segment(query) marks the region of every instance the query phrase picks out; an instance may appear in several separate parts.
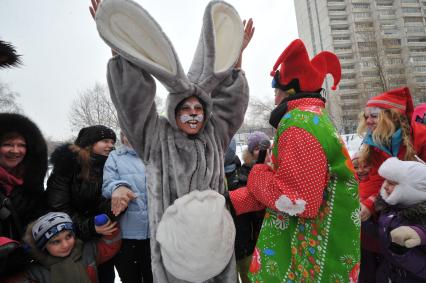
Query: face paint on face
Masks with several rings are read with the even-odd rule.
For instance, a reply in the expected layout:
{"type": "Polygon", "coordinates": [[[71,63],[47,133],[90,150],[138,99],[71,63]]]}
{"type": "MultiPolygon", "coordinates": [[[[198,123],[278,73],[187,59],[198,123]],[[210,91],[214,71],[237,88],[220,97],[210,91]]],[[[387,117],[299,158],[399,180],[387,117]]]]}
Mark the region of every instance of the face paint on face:
{"type": "Polygon", "coordinates": [[[370,132],[372,132],[376,129],[380,112],[383,111],[379,108],[375,107],[366,107],[364,113],[364,117],[367,127],[370,132]]]}
{"type": "Polygon", "coordinates": [[[196,116],[184,114],[179,117],[179,118],[182,123],[189,123],[189,124],[191,128],[196,128],[196,122],[200,122],[201,123],[204,119],[204,115],[202,114],[196,115],[196,116]]]}
{"type": "Polygon", "coordinates": [[[176,121],[178,128],[187,134],[192,135],[197,134],[202,127],[204,119],[204,110],[202,105],[198,98],[194,97],[190,97],[180,106],[176,114],[176,121]]]}

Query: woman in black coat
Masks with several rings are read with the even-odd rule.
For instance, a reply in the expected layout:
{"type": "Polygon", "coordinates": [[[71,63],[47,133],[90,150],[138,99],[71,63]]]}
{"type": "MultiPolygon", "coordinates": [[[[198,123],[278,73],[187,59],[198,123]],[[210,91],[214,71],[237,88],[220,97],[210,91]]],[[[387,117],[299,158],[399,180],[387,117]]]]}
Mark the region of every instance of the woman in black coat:
{"type": "Polygon", "coordinates": [[[44,179],[47,169],[47,148],[46,143],[38,127],[29,119],[19,114],[5,113],[0,113],[0,238],[0,276],[13,273],[22,269],[29,262],[19,243],[22,237],[28,223],[36,219],[43,214],[45,207],[43,195],[44,193],[44,179]]]}
{"type": "MultiPolygon", "coordinates": [[[[99,214],[106,213],[112,219],[114,218],[111,212],[111,205],[102,195],[103,168],[109,154],[113,150],[116,140],[116,136],[113,130],[101,125],[96,125],[81,129],[74,144],[65,144],[58,147],[51,155],[51,162],[54,166],[53,170],[48,180],[46,192],[47,196],[47,204],[51,210],[64,212],[70,215],[73,220],[77,237],[83,240],[89,240],[100,237],[101,229],[111,229],[104,226],[94,226],[94,217],[99,214]]],[[[114,276],[114,272],[112,262],[108,262],[100,266],[99,271],[100,282],[113,282],[114,276]]]]}

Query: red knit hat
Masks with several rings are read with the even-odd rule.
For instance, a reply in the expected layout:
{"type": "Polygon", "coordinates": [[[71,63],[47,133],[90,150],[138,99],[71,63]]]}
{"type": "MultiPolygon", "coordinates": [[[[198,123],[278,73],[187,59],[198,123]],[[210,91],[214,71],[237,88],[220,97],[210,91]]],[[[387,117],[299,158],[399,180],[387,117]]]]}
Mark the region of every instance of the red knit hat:
{"type": "Polygon", "coordinates": [[[412,114],[414,109],[412,100],[410,92],[408,87],[403,87],[395,89],[383,93],[369,99],[366,106],[369,107],[375,107],[387,109],[393,109],[398,111],[399,113],[404,114],[408,117],[409,121],[411,121],[412,114]]]}
{"type": "Polygon", "coordinates": [[[300,91],[317,91],[321,88],[326,75],[329,73],[333,76],[334,82],[332,89],[335,90],[337,85],[340,81],[341,77],[341,68],[339,60],[335,54],[327,51],[320,52],[311,60],[310,60],[304,44],[300,39],[296,39],[284,50],[277,60],[270,75],[276,79],[281,86],[286,86],[296,79],[298,80],[300,91]],[[276,78],[277,70],[280,65],[279,78],[276,78]]]}

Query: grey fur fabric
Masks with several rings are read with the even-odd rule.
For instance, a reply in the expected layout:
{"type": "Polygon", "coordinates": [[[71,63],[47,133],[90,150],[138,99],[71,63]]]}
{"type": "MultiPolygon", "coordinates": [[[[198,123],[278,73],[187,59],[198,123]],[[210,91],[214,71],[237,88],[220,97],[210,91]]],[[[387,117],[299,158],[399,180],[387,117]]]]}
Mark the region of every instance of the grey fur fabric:
{"type": "MultiPolygon", "coordinates": [[[[112,100],[117,110],[121,126],[132,145],[146,165],[147,173],[148,204],[150,225],[152,266],[154,282],[163,283],[171,282],[182,283],[186,281],[176,278],[166,270],[163,264],[159,244],[156,240],[157,227],[165,210],[177,199],[194,190],[213,190],[222,194],[226,191],[223,154],[230,140],[242,124],[247,107],[249,95],[248,84],[243,72],[233,69],[241,47],[243,29],[239,26],[234,29],[238,47],[237,52],[229,52],[233,57],[223,61],[228,62],[216,69],[220,71],[214,74],[218,53],[225,57],[227,53],[215,46],[215,37],[219,36],[213,25],[212,9],[217,5],[234,13],[238,16],[231,6],[223,2],[215,1],[209,4],[204,15],[204,23],[200,40],[190,73],[187,77],[182,74],[179,62],[172,46],[165,48],[171,52],[168,66],[176,64],[175,73],[166,73],[153,62],[149,63],[145,56],[132,53],[135,40],[127,48],[107,29],[109,24],[101,8],[97,12],[96,19],[101,36],[119,55],[112,58],[108,64],[107,78],[112,100]],[[181,101],[194,95],[202,101],[205,113],[204,128],[196,135],[190,137],[177,128],[175,117],[176,108],[181,101]],[[155,82],[153,76],[160,80],[170,92],[167,101],[167,117],[158,116],[154,101],[156,90],[155,82]]],[[[236,282],[237,278],[234,255],[222,273],[204,282],[236,282]]],[[[159,42],[171,44],[154,20],[144,10],[140,10],[145,21],[150,21],[153,37],[160,37],[159,42]]],[[[137,4],[132,3],[130,10],[137,4]]],[[[236,42],[230,42],[234,47],[236,42]]]]}

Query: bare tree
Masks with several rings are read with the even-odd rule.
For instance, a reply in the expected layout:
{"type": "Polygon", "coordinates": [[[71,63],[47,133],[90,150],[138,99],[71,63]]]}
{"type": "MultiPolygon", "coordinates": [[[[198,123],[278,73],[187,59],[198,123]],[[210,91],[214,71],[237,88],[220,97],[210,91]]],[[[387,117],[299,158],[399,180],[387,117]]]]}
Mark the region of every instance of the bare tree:
{"type": "Polygon", "coordinates": [[[1,112],[22,113],[22,109],[20,105],[18,104],[17,99],[19,96],[18,92],[11,91],[6,83],[0,82],[0,112],[1,112]]]}
{"type": "Polygon", "coordinates": [[[77,132],[82,128],[87,126],[101,124],[111,128],[117,131],[120,128],[116,111],[114,105],[110,99],[106,86],[96,83],[94,87],[86,90],[79,94],[79,96],[73,101],[69,115],[69,121],[73,132],[77,132]]]}
{"type": "Polygon", "coordinates": [[[250,97],[249,103],[244,122],[240,130],[240,132],[249,130],[266,128],[270,128],[269,122],[269,118],[272,110],[275,108],[273,96],[264,96],[263,98],[255,97],[250,97]]]}
{"type": "MultiPolygon", "coordinates": [[[[117,132],[120,130],[120,127],[117,114],[115,107],[110,98],[109,92],[106,86],[96,83],[94,87],[86,90],[79,94],[77,98],[72,103],[69,115],[69,121],[73,132],[77,132],[82,128],[87,126],[100,124],[111,128],[117,132]]],[[[163,111],[163,99],[156,95],[155,101],[158,111],[163,111]]]]}

